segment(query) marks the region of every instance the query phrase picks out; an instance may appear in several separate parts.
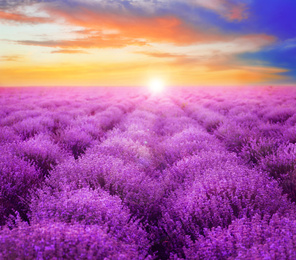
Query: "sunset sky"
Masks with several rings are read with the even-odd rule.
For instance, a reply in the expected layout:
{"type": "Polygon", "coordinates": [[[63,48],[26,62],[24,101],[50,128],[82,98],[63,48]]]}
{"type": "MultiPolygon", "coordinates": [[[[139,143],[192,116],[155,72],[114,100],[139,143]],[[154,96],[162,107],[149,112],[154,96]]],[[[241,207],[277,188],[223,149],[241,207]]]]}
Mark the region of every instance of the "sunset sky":
{"type": "Polygon", "coordinates": [[[9,0],[0,0],[0,86],[142,86],[154,79],[160,79],[170,86],[253,85],[296,85],[296,0],[125,0],[121,1],[107,0],[9,0]]]}

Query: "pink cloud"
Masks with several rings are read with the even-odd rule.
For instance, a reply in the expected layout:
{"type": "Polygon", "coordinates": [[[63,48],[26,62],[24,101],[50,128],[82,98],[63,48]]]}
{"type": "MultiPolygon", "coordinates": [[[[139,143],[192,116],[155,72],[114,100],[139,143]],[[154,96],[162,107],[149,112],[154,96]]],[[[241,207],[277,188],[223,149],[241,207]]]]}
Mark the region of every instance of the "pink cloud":
{"type": "Polygon", "coordinates": [[[173,15],[154,15],[146,16],[128,13],[118,13],[110,11],[95,10],[83,7],[77,7],[73,8],[69,7],[60,8],[48,7],[47,11],[51,16],[64,21],[66,24],[83,27],[84,28],[83,33],[92,32],[103,32],[110,31],[113,33],[102,33],[102,37],[107,39],[111,36],[119,39],[132,39],[138,43],[140,38],[142,42],[151,43],[155,42],[160,43],[170,43],[178,45],[188,45],[199,42],[212,42],[222,40],[229,39],[229,36],[221,33],[217,30],[213,28],[207,28],[207,30],[192,25],[173,15]]]}
{"type": "Polygon", "coordinates": [[[0,22],[6,22],[25,23],[46,23],[51,21],[51,19],[42,17],[33,17],[27,16],[23,14],[16,13],[6,12],[0,10],[0,22]]]}
{"type": "Polygon", "coordinates": [[[246,4],[237,1],[229,0],[188,0],[189,3],[194,5],[203,7],[204,8],[212,10],[212,11],[217,13],[226,19],[232,21],[240,21],[248,18],[248,11],[247,13],[248,8],[246,4]]]}

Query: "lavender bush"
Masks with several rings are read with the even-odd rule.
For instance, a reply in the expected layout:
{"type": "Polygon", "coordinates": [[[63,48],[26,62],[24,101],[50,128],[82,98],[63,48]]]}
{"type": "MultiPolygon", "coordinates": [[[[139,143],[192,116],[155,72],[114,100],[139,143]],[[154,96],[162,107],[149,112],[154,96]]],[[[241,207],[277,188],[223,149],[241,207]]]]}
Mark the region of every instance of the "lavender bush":
{"type": "Polygon", "coordinates": [[[23,220],[28,220],[27,214],[29,210],[30,194],[30,190],[36,188],[40,185],[41,181],[41,174],[37,168],[32,164],[18,157],[12,150],[9,146],[0,146],[0,203],[0,224],[3,225],[9,215],[15,215],[15,213],[19,213],[23,220]]]}
{"type": "Polygon", "coordinates": [[[37,88],[33,89],[19,88],[2,89],[0,99],[0,259],[217,259],[295,259],[296,235],[296,146],[296,91],[292,88],[228,88],[197,88],[169,89],[161,95],[153,95],[141,88],[37,88]]]}
{"type": "MultiPolygon", "coordinates": [[[[3,259],[113,259],[151,259],[147,254],[147,249],[144,244],[142,249],[137,248],[140,246],[132,243],[137,239],[133,234],[131,240],[127,243],[109,235],[107,232],[96,225],[87,226],[78,224],[73,225],[64,223],[46,221],[48,222],[29,225],[23,224],[12,230],[5,228],[1,231],[1,236],[0,245],[1,249],[0,256],[3,259]]],[[[143,242],[143,238],[139,236],[140,242],[143,242]]]]}
{"type": "Polygon", "coordinates": [[[296,242],[294,237],[296,225],[295,217],[290,215],[288,217],[275,214],[271,217],[270,215],[266,215],[263,217],[257,214],[251,219],[245,217],[235,221],[226,229],[219,227],[209,230],[205,230],[205,235],[198,238],[193,244],[189,239],[187,248],[184,248],[185,254],[185,259],[269,259],[295,259],[296,255],[295,250],[296,242]]]}

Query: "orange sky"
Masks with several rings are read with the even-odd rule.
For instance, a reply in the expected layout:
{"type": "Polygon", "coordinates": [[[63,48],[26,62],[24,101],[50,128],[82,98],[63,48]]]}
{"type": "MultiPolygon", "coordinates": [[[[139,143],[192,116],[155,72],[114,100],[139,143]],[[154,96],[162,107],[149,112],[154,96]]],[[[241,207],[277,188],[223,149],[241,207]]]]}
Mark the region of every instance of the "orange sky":
{"type": "Polygon", "coordinates": [[[14,4],[0,7],[0,86],[82,86],[142,86],[155,77],[164,81],[166,85],[179,86],[218,85],[249,85],[284,84],[289,81],[288,68],[258,60],[251,62],[240,57],[242,54],[259,52],[277,43],[278,37],[263,30],[247,30],[243,31],[231,29],[253,18],[247,5],[237,1],[218,0],[200,1],[189,0],[181,2],[164,0],[157,3],[150,1],[110,1],[104,0],[72,1],[72,4],[56,1],[36,1],[32,4],[14,4]],[[215,15],[224,23],[223,28],[211,17],[215,15]]]}

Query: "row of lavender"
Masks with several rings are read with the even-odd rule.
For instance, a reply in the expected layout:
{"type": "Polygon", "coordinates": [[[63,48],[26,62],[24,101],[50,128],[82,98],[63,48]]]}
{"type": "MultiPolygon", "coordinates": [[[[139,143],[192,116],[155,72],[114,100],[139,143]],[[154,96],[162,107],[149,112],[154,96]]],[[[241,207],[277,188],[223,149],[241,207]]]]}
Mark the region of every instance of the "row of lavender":
{"type": "Polygon", "coordinates": [[[296,116],[296,101],[295,90],[292,88],[274,88],[270,87],[263,89],[249,89],[248,91],[221,93],[217,96],[205,94],[201,101],[199,96],[192,95],[187,100],[190,104],[185,110],[190,117],[195,119],[210,133],[215,136],[223,142],[228,151],[234,152],[247,163],[251,166],[267,172],[272,177],[278,180],[284,191],[288,194],[292,201],[296,201],[296,116]]]}
{"type": "Polygon", "coordinates": [[[290,198],[295,201],[294,172],[296,105],[296,92],[292,90],[272,89],[193,89],[173,90],[161,96],[152,96],[140,90],[99,89],[1,89],[0,108],[0,225],[0,258],[9,259],[229,259],[296,259],[296,209],[290,198]]]}

